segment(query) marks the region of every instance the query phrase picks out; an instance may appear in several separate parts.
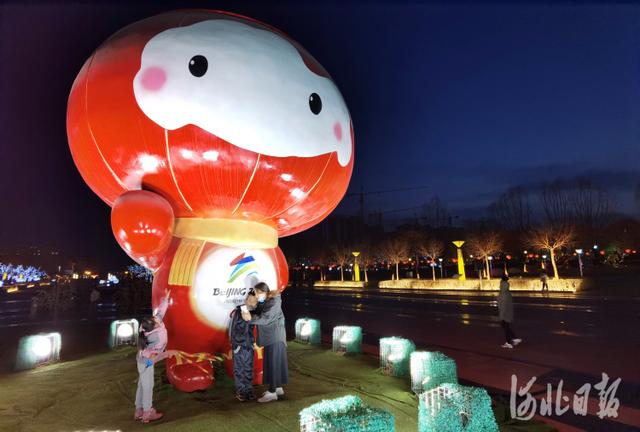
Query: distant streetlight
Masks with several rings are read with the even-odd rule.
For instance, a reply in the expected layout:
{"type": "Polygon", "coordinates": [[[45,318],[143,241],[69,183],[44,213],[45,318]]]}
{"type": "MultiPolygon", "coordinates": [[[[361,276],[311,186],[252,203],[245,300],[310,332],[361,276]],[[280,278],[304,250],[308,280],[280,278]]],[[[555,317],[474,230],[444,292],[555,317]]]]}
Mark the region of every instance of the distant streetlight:
{"type": "Polygon", "coordinates": [[[576,253],[578,254],[578,258],[579,268],[581,279],[583,276],[583,265],[581,257],[583,253],[583,249],[575,249],[576,253]]]}
{"type": "Polygon", "coordinates": [[[599,246],[596,244],[594,244],[593,249],[597,250],[599,246]]]}
{"type": "Polygon", "coordinates": [[[542,270],[545,270],[545,261],[547,257],[547,255],[542,255],[541,266],[542,270]]]}
{"type": "Polygon", "coordinates": [[[524,260],[523,273],[527,273],[527,259],[528,251],[526,250],[524,250],[524,260]]]}
{"type": "Polygon", "coordinates": [[[442,261],[443,263],[443,258],[438,258],[440,268],[441,278],[442,280],[443,276],[443,266],[442,261]]]}

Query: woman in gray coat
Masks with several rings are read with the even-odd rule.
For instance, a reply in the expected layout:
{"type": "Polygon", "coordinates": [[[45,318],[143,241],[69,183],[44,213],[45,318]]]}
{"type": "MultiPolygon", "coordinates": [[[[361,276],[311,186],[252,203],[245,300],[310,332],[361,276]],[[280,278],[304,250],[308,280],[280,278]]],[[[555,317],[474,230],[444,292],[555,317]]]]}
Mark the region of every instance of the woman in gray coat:
{"type": "Polygon", "coordinates": [[[513,321],[514,317],[513,306],[513,299],[510,290],[509,278],[505,274],[500,283],[500,291],[497,303],[501,325],[505,333],[506,343],[501,346],[504,348],[508,348],[510,349],[522,342],[522,339],[516,337],[511,329],[510,325],[513,321]]]}
{"type": "Polygon", "coordinates": [[[259,299],[264,301],[260,315],[252,315],[243,313],[243,318],[257,326],[258,332],[257,345],[264,347],[263,376],[263,382],[270,387],[258,401],[262,403],[274,401],[284,395],[283,385],[288,384],[288,364],[286,346],[286,338],[285,321],[281,306],[282,302],[280,294],[276,291],[271,291],[265,282],[260,282],[254,288],[259,299]]]}

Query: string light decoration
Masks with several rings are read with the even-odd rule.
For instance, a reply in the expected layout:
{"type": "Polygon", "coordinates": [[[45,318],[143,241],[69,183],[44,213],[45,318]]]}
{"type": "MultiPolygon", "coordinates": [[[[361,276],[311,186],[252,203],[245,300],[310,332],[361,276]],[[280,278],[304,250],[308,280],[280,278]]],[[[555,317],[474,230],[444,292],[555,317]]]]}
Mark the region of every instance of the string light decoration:
{"type": "Polygon", "coordinates": [[[295,326],[295,330],[296,340],[300,342],[307,343],[315,345],[319,345],[321,341],[320,321],[316,319],[305,318],[301,318],[296,321],[295,326]]]}
{"type": "Polygon", "coordinates": [[[19,344],[15,368],[18,370],[32,369],[43,364],[53,363],[59,361],[61,345],[61,337],[60,333],[45,333],[35,335],[25,336],[20,339],[19,344]]]}
{"type": "Polygon", "coordinates": [[[362,353],[362,328],[358,326],[335,326],[332,335],[333,347],[333,351],[340,354],[351,353],[362,353]]]}
{"type": "Polygon", "coordinates": [[[444,383],[457,383],[457,370],[455,361],[449,357],[440,352],[414,351],[410,356],[410,363],[411,385],[412,390],[415,394],[419,394],[426,390],[430,390],[444,383]]]}
{"type": "Polygon", "coordinates": [[[395,419],[392,413],[366,405],[359,396],[350,395],[331,400],[324,400],[300,411],[300,432],[328,432],[332,431],[349,432],[395,432],[395,419]]]}
{"type": "Polygon", "coordinates": [[[380,339],[380,359],[382,372],[385,374],[395,376],[406,376],[409,372],[409,363],[411,353],[415,351],[415,344],[410,340],[398,337],[387,337],[380,339]]]}
{"type": "Polygon", "coordinates": [[[130,319],[126,320],[116,320],[111,322],[110,329],[109,346],[112,348],[125,345],[136,345],[138,341],[139,325],[138,321],[135,319],[130,319]]]}
{"type": "Polygon", "coordinates": [[[498,426],[491,405],[491,400],[485,389],[474,387],[468,387],[457,384],[446,383],[419,395],[419,432],[474,432],[478,431],[489,432],[498,432],[498,426]]]}
{"type": "Polygon", "coordinates": [[[28,266],[0,263],[0,282],[4,285],[9,285],[15,283],[20,283],[37,282],[47,277],[46,273],[38,268],[32,266],[28,266]]]}
{"type": "Polygon", "coordinates": [[[146,280],[147,282],[151,282],[153,279],[153,272],[147,268],[137,264],[135,265],[128,265],[127,270],[133,278],[146,280]]]}

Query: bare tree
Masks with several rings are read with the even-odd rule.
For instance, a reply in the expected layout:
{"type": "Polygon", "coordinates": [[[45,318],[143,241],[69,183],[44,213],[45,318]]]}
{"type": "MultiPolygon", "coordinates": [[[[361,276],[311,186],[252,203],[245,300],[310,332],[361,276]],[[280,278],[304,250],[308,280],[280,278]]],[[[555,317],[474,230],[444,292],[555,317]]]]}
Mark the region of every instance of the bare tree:
{"type": "Polygon", "coordinates": [[[533,230],[528,237],[528,243],[532,246],[536,248],[549,251],[551,261],[554,273],[554,279],[558,279],[558,273],[556,261],[557,254],[564,248],[570,247],[574,241],[574,230],[570,227],[563,227],[559,228],[547,227],[533,230]]]}
{"type": "Polygon", "coordinates": [[[387,261],[395,265],[395,274],[396,280],[399,280],[399,263],[404,260],[408,259],[410,256],[410,250],[406,241],[404,238],[389,238],[384,244],[382,248],[383,255],[387,261]]]}
{"type": "Polygon", "coordinates": [[[606,189],[594,186],[589,179],[577,179],[569,195],[569,201],[571,205],[573,219],[575,223],[581,226],[591,228],[600,228],[604,226],[614,207],[614,200],[606,189]]]}
{"type": "Polygon", "coordinates": [[[344,282],[344,267],[350,260],[352,256],[350,249],[348,247],[340,246],[334,246],[332,249],[332,253],[331,257],[334,262],[340,266],[341,281],[344,282]]]}
{"type": "Polygon", "coordinates": [[[434,228],[445,226],[449,224],[450,214],[444,202],[437,196],[433,196],[428,202],[423,205],[422,210],[423,215],[422,218],[427,226],[434,228]]]}
{"type": "Polygon", "coordinates": [[[411,230],[404,233],[401,237],[406,243],[409,250],[410,255],[415,258],[415,267],[416,275],[417,279],[420,279],[419,266],[419,260],[420,256],[424,255],[421,250],[423,245],[426,240],[424,233],[416,230],[411,230]]]}
{"type": "Polygon", "coordinates": [[[432,269],[432,278],[435,282],[436,278],[435,273],[435,266],[433,265],[437,260],[444,252],[444,244],[440,241],[434,238],[430,238],[423,243],[422,243],[420,247],[421,255],[427,256],[431,259],[432,263],[431,267],[432,269]]]}
{"type": "Polygon", "coordinates": [[[555,228],[560,228],[569,225],[572,218],[572,214],[570,200],[570,194],[568,188],[559,179],[549,184],[545,184],[542,188],[540,194],[540,203],[548,224],[555,228]]]}
{"type": "Polygon", "coordinates": [[[576,226],[589,229],[601,228],[607,223],[607,218],[615,210],[615,201],[607,190],[592,183],[590,179],[577,178],[570,181],[557,180],[544,186],[541,191],[540,202],[548,224],[555,229],[576,226]]]}
{"type": "Polygon", "coordinates": [[[509,189],[498,197],[498,199],[489,206],[489,212],[503,227],[509,230],[524,232],[530,228],[531,218],[531,210],[526,192],[523,188],[518,186],[509,189]]]}
{"type": "Polygon", "coordinates": [[[487,277],[487,279],[491,280],[491,267],[489,261],[490,257],[499,252],[502,246],[502,240],[500,235],[496,232],[489,232],[487,233],[474,235],[468,240],[467,245],[470,251],[478,258],[484,261],[487,277]]]}

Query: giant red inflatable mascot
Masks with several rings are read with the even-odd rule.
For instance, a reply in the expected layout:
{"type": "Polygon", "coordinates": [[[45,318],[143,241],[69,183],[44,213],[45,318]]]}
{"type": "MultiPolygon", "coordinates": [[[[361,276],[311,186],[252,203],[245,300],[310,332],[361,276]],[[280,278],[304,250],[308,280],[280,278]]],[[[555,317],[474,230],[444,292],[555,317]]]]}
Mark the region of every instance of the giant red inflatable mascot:
{"type": "MultiPolygon", "coordinates": [[[[228,350],[226,330],[231,309],[243,301],[249,280],[264,280],[272,289],[284,290],[288,277],[287,263],[278,245],[278,237],[294,234],[317,224],[333,210],[346,191],[353,167],[353,133],[350,115],[339,90],[323,67],[290,37],[268,25],[249,18],[218,11],[175,11],[140,21],[122,29],[102,44],[84,64],[74,83],[69,98],[67,117],[68,136],[73,159],[85,181],[112,209],[112,230],[119,244],[131,258],[155,272],[152,303],[155,308],[168,287],[172,294],[165,320],[169,336],[169,348],[191,353],[219,353],[228,350]]],[[[209,361],[176,362],[173,358],[166,367],[170,381],[182,391],[204,389],[213,382],[209,361]]]]}

